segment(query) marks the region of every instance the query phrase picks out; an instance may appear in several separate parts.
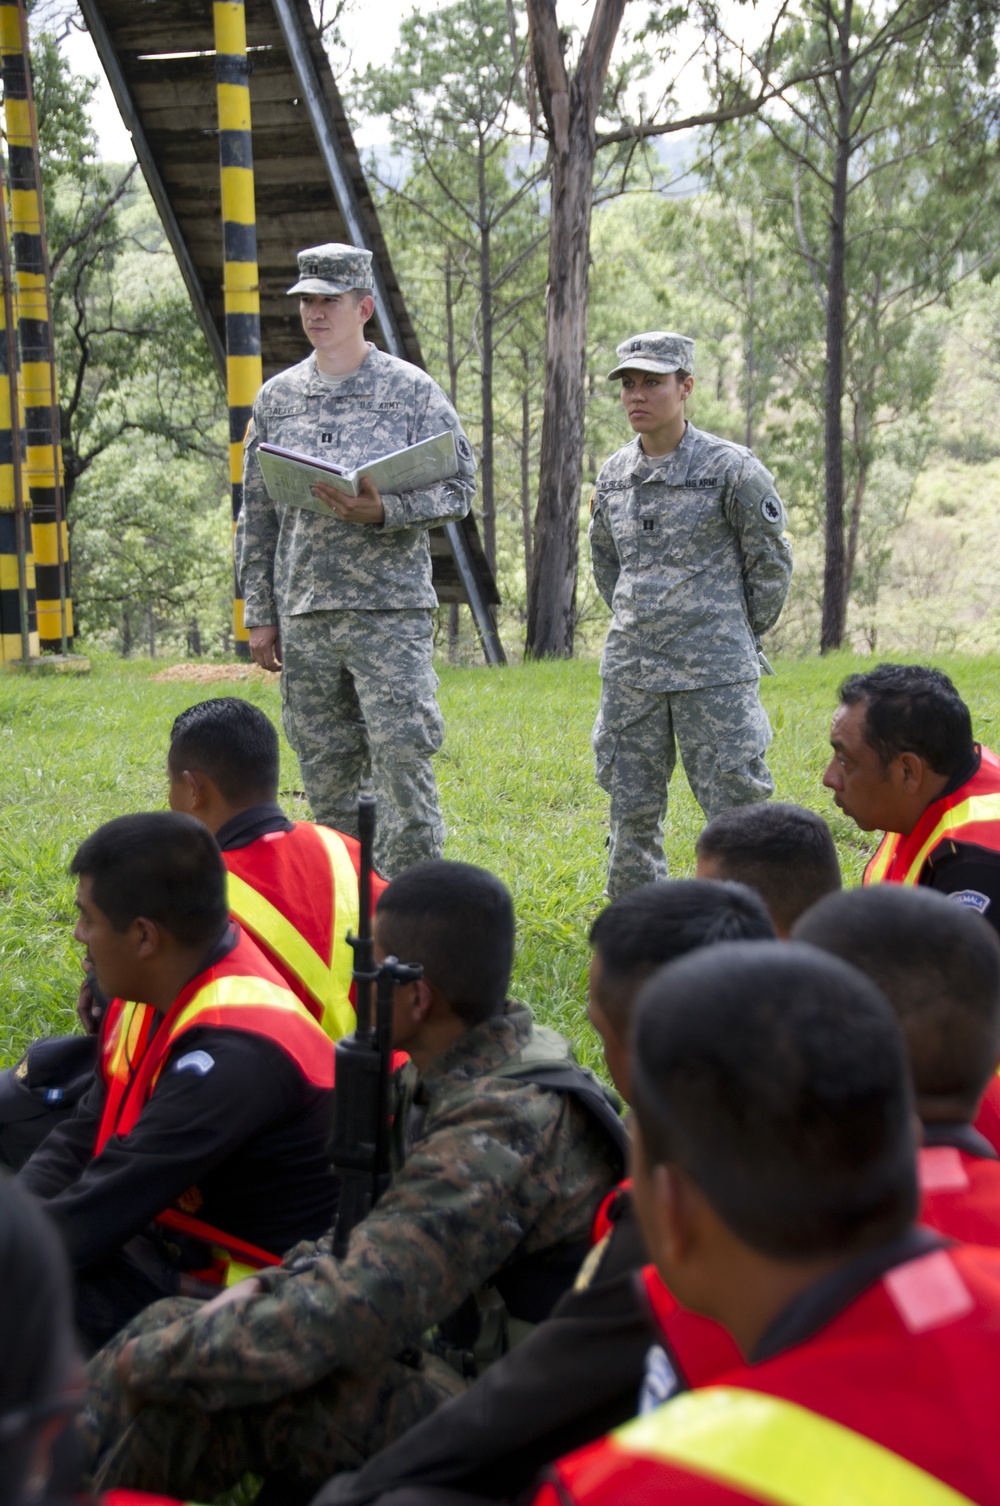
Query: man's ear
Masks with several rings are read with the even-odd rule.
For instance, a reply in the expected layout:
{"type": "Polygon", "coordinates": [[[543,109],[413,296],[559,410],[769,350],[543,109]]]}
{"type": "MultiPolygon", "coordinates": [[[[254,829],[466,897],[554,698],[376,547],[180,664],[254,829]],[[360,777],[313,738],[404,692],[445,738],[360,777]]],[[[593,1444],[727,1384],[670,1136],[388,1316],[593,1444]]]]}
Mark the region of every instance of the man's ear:
{"type": "Polygon", "coordinates": [[[922,787],[926,776],[927,767],[924,761],[918,754],[911,752],[903,752],[898,755],[896,762],[899,770],[900,782],[903,791],[908,794],[917,794],[922,787]]]}
{"type": "Polygon", "coordinates": [[[180,772],[175,782],[176,787],[182,792],[183,810],[193,813],[204,807],[207,801],[208,793],[208,782],[202,773],[185,769],[180,772]]]}
{"type": "Polygon", "coordinates": [[[156,958],[162,950],[162,937],[157,923],[145,917],[139,916],[132,921],[129,929],[134,939],[136,958],[146,963],[156,958]]]}
{"type": "Polygon", "coordinates": [[[660,1164],[653,1168],[651,1176],[653,1199],[663,1262],[673,1268],[683,1264],[690,1255],[695,1243],[692,1192],[692,1186],[679,1168],[672,1164],[660,1164]]]}
{"type": "Polygon", "coordinates": [[[415,991],[411,1008],[412,1017],[415,1023],[420,1024],[424,1023],[433,1008],[435,996],[435,991],[426,978],[422,977],[409,986],[415,991]]]}

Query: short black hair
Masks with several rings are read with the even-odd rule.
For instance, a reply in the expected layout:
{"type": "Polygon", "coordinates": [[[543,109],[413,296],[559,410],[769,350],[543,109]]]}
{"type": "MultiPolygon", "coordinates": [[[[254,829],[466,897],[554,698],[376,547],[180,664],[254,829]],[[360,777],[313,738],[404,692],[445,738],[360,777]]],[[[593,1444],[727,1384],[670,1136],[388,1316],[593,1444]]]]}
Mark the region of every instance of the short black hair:
{"type": "Polygon", "coordinates": [[[940,671],[926,666],[883,663],[867,673],[850,675],[840,686],[839,697],[843,705],[865,704],[864,739],[877,754],[884,768],[903,751],[917,753],[935,773],[951,776],[965,769],[973,759],[974,745],[970,713],[949,677],[940,671]]]}
{"type": "Polygon", "coordinates": [[[849,961],[874,980],[885,993],[900,1022],[918,1099],[953,1098],[964,1104],[971,1119],[1000,1057],[1000,941],[987,921],[955,901],[926,888],[884,884],[828,897],[801,919],[794,932],[795,938],[849,961]]]}
{"type": "Polygon", "coordinates": [[[917,1202],[912,1092],[899,1028],[888,1002],[870,979],[844,962],[801,944],[735,942],[690,954],[658,971],[643,987],[638,1000],[632,1063],[633,1101],[647,1164],[674,1163],[693,1179],[724,1223],[746,1244],[774,1258],[795,1260],[857,1252],[900,1235],[916,1218],[917,1202]]]}
{"type": "Polygon", "coordinates": [[[777,926],[786,934],[798,917],[825,895],[841,888],[841,876],[834,839],[824,819],[814,812],[792,804],[768,801],[733,807],[717,814],[703,829],[695,842],[698,856],[716,860],[720,877],[744,883],[762,896],[777,926]]]}
{"type": "Polygon", "coordinates": [[[36,1200],[0,1171],[0,1351],[4,1359],[0,1371],[0,1506],[21,1506],[40,1428],[60,1409],[58,1400],[70,1382],[73,1351],[70,1277],[65,1253],[55,1228],[36,1200]]]}
{"type": "Polygon", "coordinates": [[[173,723],[168,754],[168,766],[177,775],[184,769],[200,772],[212,780],[225,800],[234,805],[276,799],[279,780],[279,742],[277,732],[267,715],[250,702],[237,697],[219,697],[200,702],[180,713],[173,723]]]}
{"type": "Polygon", "coordinates": [[[168,811],[121,816],[103,825],[80,845],[70,865],[71,875],[90,878],[92,898],[117,932],[124,932],[139,915],[156,922],[183,946],[207,945],[220,934],[228,916],[225,866],[215,839],[202,823],[189,816],[168,811]]]}
{"type": "Polygon", "coordinates": [[[493,873],[469,864],[438,859],[419,862],[391,880],[376,902],[379,941],[386,952],[397,956],[401,962],[423,965],[425,977],[439,989],[457,1015],[472,1027],[502,1012],[506,1003],[514,953],[515,922],[511,895],[505,886],[493,873]]]}
{"type": "Polygon", "coordinates": [[[601,958],[601,1004],[623,1038],[627,1033],[634,995],[641,981],[656,968],[692,950],[722,941],[775,939],[775,928],[762,900],[744,884],[693,879],[660,881],[639,886],[614,900],[593,922],[588,939],[601,958]]]}

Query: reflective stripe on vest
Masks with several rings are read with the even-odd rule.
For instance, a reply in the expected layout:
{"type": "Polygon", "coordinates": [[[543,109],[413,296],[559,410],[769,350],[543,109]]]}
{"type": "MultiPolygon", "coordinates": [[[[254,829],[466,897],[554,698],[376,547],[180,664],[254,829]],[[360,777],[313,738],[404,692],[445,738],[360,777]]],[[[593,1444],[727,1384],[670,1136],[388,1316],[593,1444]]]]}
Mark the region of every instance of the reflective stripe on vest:
{"type": "MultiPolygon", "coordinates": [[[[158,1034],[139,1057],[127,1056],[119,1040],[108,1043],[114,1059],[127,1066],[127,1079],[112,1078],[116,1091],[107,1093],[94,1152],[100,1154],[112,1134],[127,1135],[134,1127],[157,1082],[172,1046],[181,1034],[197,1026],[213,1025],[257,1034],[285,1050],[307,1081],[325,1089],[333,1086],[333,1046],[309,1011],[286,985],[253,975],[227,974],[209,981],[175,1014],[168,1015],[158,1034]]],[[[123,1024],[130,1011],[152,1011],[150,1006],[122,1006],[123,1024]]]]}
{"type": "Polygon", "coordinates": [[[321,1023],[329,1038],[337,1040],[354,1029],[355,1018],[350,999],[354,955],[346,940],[348,931],[357,932],[359,921],[359,881],[350,854],[338,833],[323,827],[312,827],[324,846],[331,865],[334,897],[334,919],[331,957],[324,959],[276,906],[244,879],[230,871],[227,877],[229,911],[283,961],[316,999],[323,1011],[321,1023]]]}
{"type": "Polygon", "coordinates": [[[990,749],[980,747],[980,767],[969,781],[951,796],[932,803],[911,834],[887,833],[866,868],[863,879],[864,886],[888,881],[908,885],[917,885],[924,863],[937,846],[948,837],[1000,851],[1000,761],[990,749]],[[904,865],[898,873],[891,871],[901,855],[904,865]],[[928,831],[927,818],[933,821],[934,808],[941,812],[928,831]],[[962,790],[973,792],[962,797],[962,790]]]}
{"type": "Polygon", "coordinates": [[[853,1430],[787,1400],[744,1389],[719,1386],[685,1393],[609,1435],[613,1449],[690,1469],[731,1488],[782,1506],[940,1506],[973,1506],[966,1497],[901,1456],[853,1430]]]}

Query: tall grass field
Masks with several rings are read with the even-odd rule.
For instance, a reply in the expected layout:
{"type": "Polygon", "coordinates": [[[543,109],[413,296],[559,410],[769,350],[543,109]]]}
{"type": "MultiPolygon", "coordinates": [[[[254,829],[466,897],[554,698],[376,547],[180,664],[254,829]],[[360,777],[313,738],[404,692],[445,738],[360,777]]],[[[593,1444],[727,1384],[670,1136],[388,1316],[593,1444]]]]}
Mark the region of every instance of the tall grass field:
{"type": "MultiPolygon", "coordinates": [[[[75,887],[67,868],[78,843],[100,823],[122,813],[166,807],[165,753],[172,719],[187,706],[213,695],[239,694],[255,702],[280,725],[278,680],[243,679],[207,684],[152,679],[163,664],[96,658],[89,677],[0,675],[0,1065],[14,1061],[33,1038],[74,1028],[81,948],[73,941],[75,887]]],[[[447,856],[487,866],[503,878],[514,894],[519,942],[513,992],[573,1039],[583,1058],[597,1064],[597,1049],[585,1016],[586,934],[603,901],[607,798],[594,782],[589,737],[600,693],[596,663],[575,661],[523,665],[506,669],[442,668],[440,698],[448,730],[436,767],[448,831],[447,856]]],[[[808,806],[826,816],[835,834],[846,884],[857,883],[874,842],[837,811],[820,781],[829,756],[828,729],[842,677],[873,662],[844,655],[779,663],[777,677],[763,681],[763,697],[776,735],[769,757],[779,797],[808,806]]],[[[938,659],[970,705],[977,738],[995,747],[1000,739],[1000,698],[996,694],[1000,657],[938,659]]],[[[691,875],[694,841],[704,819],[678,769],[667,819],[667,850],[672,876],[691,875]]],[[[296,818],[308,817],[294,755],[282,737],[281,804],[296,818]]]]}

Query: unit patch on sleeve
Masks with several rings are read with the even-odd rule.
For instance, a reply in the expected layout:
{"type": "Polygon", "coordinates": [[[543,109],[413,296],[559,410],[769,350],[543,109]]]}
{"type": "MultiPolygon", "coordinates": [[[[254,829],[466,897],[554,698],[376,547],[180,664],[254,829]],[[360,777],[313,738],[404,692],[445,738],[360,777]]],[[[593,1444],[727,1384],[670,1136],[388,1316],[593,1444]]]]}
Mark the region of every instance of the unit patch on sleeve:
{"type": "Polygon", "coordinates": [[[965,889],[960,891],[949,893],[947,897],[957,903],[975,909],[981,916],[991,907],[991,898],[981,892],[973,889],[965,889]]]}

